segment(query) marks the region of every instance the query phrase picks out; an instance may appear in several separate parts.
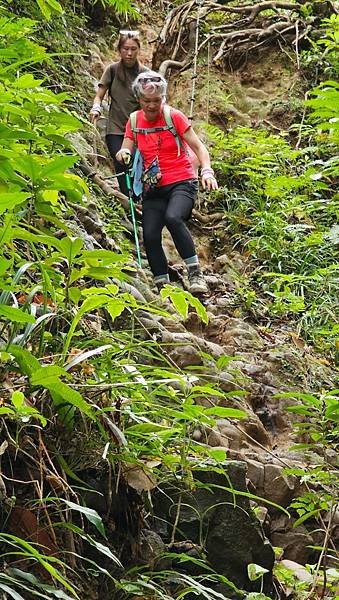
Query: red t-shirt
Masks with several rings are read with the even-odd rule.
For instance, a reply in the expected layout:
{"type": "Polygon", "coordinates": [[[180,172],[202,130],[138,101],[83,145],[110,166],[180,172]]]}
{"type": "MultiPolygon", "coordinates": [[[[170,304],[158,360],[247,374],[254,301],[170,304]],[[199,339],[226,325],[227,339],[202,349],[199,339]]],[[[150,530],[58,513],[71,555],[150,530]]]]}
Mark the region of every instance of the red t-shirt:
{"type": "MultiPolygon", "coordinates": [[[[191,125],[186,116],[180,111],[176,109],[171,109],[171,117],[176,130],[183,142],[184,148],[180,147],[180,154],[178,157],[178,148],[175,137],[171,132],[167,130],[151,133],[137,133],[137,144],[144,161],[145,170],[157,156],[162,176],[158,186],[162,186],[197,177],[196,176],[189,156],[188,147],[182,138],[184,133],[188,130],[191,125]]],[[[165,118],[162,113],[155,121],[150,122],[146,119],[142,110],[137,112],[136,127],[147,129],[157,127],[166,126],[165,118]]],[[[125,137],[134,141],[134,135],[131,129],[130,118],[126,124],[125,137]]]]}

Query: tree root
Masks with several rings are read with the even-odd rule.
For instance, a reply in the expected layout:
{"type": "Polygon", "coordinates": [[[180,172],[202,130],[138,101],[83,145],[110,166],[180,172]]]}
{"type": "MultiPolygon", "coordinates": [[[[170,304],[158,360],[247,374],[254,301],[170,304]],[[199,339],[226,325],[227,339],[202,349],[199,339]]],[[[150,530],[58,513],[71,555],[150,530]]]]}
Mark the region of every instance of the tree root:
{"type": "MultiPolygon", "coordinates": [[[[170,60],[185,64],[189,61],[192,45],[190,41],[192,21],[196,20],[199,10],[199,18],[207,32],[199,47],[199,51],[207,44],[211,44],[213,51],[212,61],[214,64],[230,59],[235,52],[244,51],[247,55],[258,48],[258,45],[276,43],[277,39],[292,45],[298,57],[298,44],[304,37],[309,26],[302,11],[304,2],[293,2],[274,0],[264,0],[255,4],[246,4],[238,6],[233,6],[218,3],[211,0],[201,3],[201,0],[191,0],[171,10],[158,37],[154,58],[154,63],[165,51],[172,56],[170,60]],[[218,13],[218,19],[220,23],[220,15],[225,14],[224,23],[219,24],[214,19],[214,13],[218,13]],[[184,52],[187,56],[182,60],[177,59],[183,52],[183,48],[187,48],[184,52]]],[[[325,13],[330,13],[330,1],[325,13]]],[[[163,60],[162,65],[168,62],[163,60]]]]}

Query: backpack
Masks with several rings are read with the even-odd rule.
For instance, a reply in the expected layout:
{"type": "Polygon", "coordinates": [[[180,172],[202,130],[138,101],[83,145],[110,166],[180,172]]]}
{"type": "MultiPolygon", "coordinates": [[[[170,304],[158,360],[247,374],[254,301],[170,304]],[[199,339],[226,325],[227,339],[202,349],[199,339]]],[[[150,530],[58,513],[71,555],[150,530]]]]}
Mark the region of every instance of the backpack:
{"type": "Polygon", "coordinates": [[[181,151],[184,147],[183,143],[176,130],[172,117],[172,109],[169,105],[165,104],[163,110],[163,114],[165,121],[166,125],[157,127],[149,128],[137,128],[137,116],[138,110],[130,114],[130,119],[131,129],[134,135],[134,142],[137,147],[137,133],[142,133],[147,135],[149,133],[154,133],[168,130],[172,133],[175,139],[178,150],[177,155],[180,157],[181,151]]]}
{"type": "Polygon", "coordinates": [[[137,115],[139,111],[135,111],[130,114],[130,121],[131,129],[133,133],[134,141],[136,148],[132,169],[133,187],[134,194],[137,196],[141,195],[143,188],[142,179],[144,168],[142,156],[138,148],[137,141],[137,134],[140,133],[147,135],[149,133],[154,133],[164,131],[170,131],[175,139],[178,151],[176,156],[180,156],[181,151],[185,149],[183,142],[178,134],[173,121],[171,113],[172,109],[169,105],[165,104],[163,110],[163,114],[166,124],[167,125],[149,128],[141,128],[137,127],[137,115]]]}

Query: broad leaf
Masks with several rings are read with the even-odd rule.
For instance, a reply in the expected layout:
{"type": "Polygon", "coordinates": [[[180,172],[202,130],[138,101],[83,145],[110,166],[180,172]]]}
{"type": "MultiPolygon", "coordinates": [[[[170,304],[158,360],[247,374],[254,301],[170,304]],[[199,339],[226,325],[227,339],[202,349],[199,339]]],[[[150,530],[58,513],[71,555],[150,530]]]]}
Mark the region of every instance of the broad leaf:
{"type": "Polygon", "coordinates": [[[0,320],[2,316],[3,317],[8,320],[13,322],[22,323],[34,323],[35,319],[33,315],[23,312],[20,308],[12,307],[6,305],[0,304],[0,320]]]}

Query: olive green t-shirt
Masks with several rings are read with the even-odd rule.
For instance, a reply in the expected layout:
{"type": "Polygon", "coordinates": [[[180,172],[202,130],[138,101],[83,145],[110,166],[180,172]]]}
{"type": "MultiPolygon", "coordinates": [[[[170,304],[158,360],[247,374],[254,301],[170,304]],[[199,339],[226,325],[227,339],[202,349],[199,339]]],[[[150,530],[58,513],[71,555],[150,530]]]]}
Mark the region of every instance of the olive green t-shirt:
{"type": "Polygon", "coordinates": [[[106,134],[112,134],[119,135],[124,134],[126,124],[130,114],[134,111],[140,109],[138,101],[134,96],[131,87],[134,80],[138,74],[150,70],[139,62],[129,69],[119,61],[107,66],[98,84],[110,88],[110,105],[107,125],[106,134]],[[117,71],[118,65],[121,65],[121,77],[117,76],[117,71]]]}

